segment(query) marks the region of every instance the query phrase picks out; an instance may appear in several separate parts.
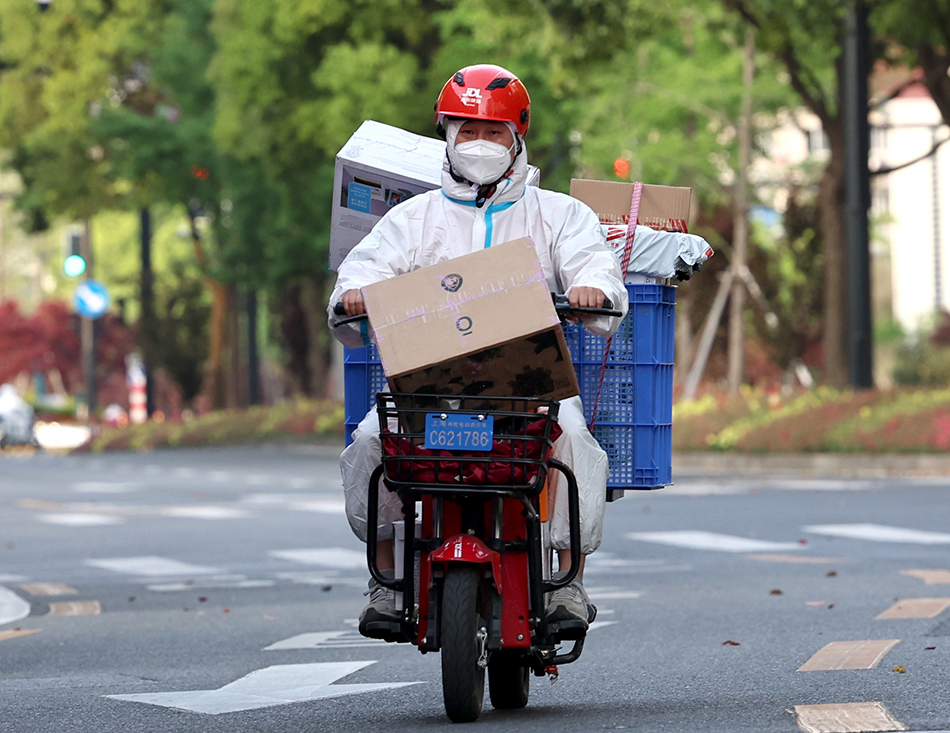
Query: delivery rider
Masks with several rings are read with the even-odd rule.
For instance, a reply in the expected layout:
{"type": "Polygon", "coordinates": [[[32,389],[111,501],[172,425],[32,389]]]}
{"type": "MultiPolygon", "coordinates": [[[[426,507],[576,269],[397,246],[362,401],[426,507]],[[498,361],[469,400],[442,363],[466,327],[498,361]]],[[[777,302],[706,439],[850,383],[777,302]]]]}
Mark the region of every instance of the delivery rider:
{"type": "MultiPolygon", "coordinates": [[[[528,166],[524,139],[530,124],[530,98],[522,82],[512,72],[495,65],[476,65],[461,69],[446,82],[436,105],[436,127],[447,143],[441,188],[413,197],[390,210],[342,262],[331,298],[330,319],[334,320],[332,304],[342,301],[349,316],[365,313],[360,287],[521,237],[531,237],[551,292],[565,292],[573,306],[601,307],[605,297],[626,312],[627,296],[617,259],[606,245],[598,218],[585,204],[566,195],[526,185],[528,166]]],[[[609,458],[587,429],[579,396],[560,402],[559,423],[564,433],[555,444],[553,456],[571,467],[576,476],[580,495],[580,521],[583,557],[595,551],[601,542],[609,458]]],[[[381,459],[375,408],[358,426],[341,457],[347,519],[356,535],[365,542],[369,477],[381,459]]],[[[582,583],[583,560],[575,582],[553,593],[545,611],[546,618],[564,628],[587,629],[591,607],[582,583]]],[[[567,482],[559,472],[552,472],[553,494],[552,540],[562,571],[570,567],[567,482]]],[[[379,493],[378,567],[393,569],[392,522],[402,519],[400,502],[394,492],[379,493]]],[[[361,633],[370,621],[398,621],[393,592],[370,580],[370,602],[360,617],[361,633]]],[[[347,347],[365,346],[366,330],[354,325],[331,329],[347,347]]],[[[619,326],[621,319],[601,316],[585,319],[585,326],[592,332],[607,337],[619,326]]]]}

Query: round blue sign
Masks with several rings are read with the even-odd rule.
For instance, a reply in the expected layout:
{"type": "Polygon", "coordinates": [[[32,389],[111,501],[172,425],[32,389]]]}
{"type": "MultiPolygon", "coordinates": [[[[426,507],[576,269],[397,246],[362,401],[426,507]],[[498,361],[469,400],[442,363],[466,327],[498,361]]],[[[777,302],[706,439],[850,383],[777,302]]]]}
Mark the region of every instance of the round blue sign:
{"type": "Polygon", "coordinates": [[[90,279],[78,284],[74,292],[73,303],[77,313],[84,318],[96,319],[104,315],[107,311],[110,304],[110,297],[107,289],[101,282],[90,279]]]}

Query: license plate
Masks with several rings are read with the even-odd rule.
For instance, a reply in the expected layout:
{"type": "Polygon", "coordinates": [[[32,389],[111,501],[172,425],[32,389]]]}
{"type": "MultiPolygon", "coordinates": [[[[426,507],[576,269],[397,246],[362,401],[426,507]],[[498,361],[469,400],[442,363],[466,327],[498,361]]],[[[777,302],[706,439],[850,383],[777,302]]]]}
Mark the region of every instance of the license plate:
{"type": "Polygon", "coordinates": [[[490,451],[493,443],[493,415],[484,415],[445,413],[428,413],[426,417],[425,444],[426,449],[441,450],[490,451]]]}

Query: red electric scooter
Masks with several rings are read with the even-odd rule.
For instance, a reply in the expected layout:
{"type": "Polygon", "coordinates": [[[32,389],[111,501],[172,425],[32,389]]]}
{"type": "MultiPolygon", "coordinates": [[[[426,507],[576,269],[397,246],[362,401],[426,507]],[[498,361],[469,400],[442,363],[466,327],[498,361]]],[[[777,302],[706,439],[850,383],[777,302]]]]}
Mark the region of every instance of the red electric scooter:
{"type": "MultiPolygon", "coordinates": [[[[443,697],[447,716],[454,722],[474,722],[482,711],[486,670],[491,704],[498,709],[522,708],[528,703],[530,676],[557,675],[558,666],[576,661],[583,651],[587,625],[576,621],[550,624],[544,620],[545,596],[574,580],[581,560],[578,486],[570,467],[549,456],[559,434],[557,401],[540,398],[379,393],[377,399],[382,449],[381,464],[370,479],[367,546],[368,570],[378,583],[395,591],[401,621],[369,624],[365,632],[378,639],[415,644],[422,653],[441,651],[443,697]],[[568,493],[571,568],[564,573],[552,574],[547,484],[551,471],[563,473],[568,493]],[[385,577],[376,563],[379,490],[394,491],[402,501],[404,521],[397,529],[397,577],[385,577]],[[572,640],[571,649],[561,653],[559,643],[572,640]]],[[[563,296],[555,296],[555,307],[564,319],[570,312],[620,316],[608,303],[601,309],[570,308],[563,296]]],[[[597,611],[591,606],[588,622],[597,611]]]]}

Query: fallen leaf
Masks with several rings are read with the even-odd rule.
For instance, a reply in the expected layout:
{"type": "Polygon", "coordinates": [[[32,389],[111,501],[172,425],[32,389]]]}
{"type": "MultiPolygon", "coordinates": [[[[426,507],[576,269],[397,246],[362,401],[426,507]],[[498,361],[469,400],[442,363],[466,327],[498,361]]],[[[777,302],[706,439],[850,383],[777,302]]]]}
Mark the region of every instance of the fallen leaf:
{"type": "Polygon", "coordinates": [[[934,646],[928,646],[930,647],[925,647],[925,650],[934,650],[937,648],[934,646]]]}
{"type": "Polygon", "coordinates": [[[805,545],[808,544],[808,540],[804,538],[800,538],[797,542],[801,545],[805,545]]]}
{"type": "Polygon", "coordinates": [[[190,612],[194,609],[187,607],[186,607],[182,609],[186,612],[190,612]]]}
{"type": "Polygon", "coordinates": [[[837,576],[837,572],[833,570],[830,571],[826,573],[826,577],[835,577],[837,576]]]}
{"type": "Polygon", "coordinates": [[[835,604],[831,603],[833,604],[829,604],[828,607],[829,610],[834,608],[835,604]]]}
{"type": "Polygon", "coordinates": [[[276,621],[277,617],[264,614],[263,618],[268,621],[276,621]]]}
{"type": "Polygon", "coordinates": [[[207,597],[200,597],[199,596],[198,601],[202,603],[207,601],[207,597]]]}
{"type": "Polygon", "coordinates": [[[321,591],[326,592],[332,591],[333,586],[331,585],[325,585],[321,587],[321,591]]]}
{"type": "Polygon", "coordinates": [[[136,600],[136,596],[131,596],[128,598],[128,602],[133,602],[136,600]]]}
{"type": "Polygon", "coordinates": [[[903,666],[899,665],[892,669],[892,672],[896,672],[901,673],[901,674],[906,673],[906,669],[903,666]]]}
{"type": "Polygon", "coordinates": [[[227,608],[223,608],[222,611],[222,613],[230,613],[230,610],[227,608]]]}
{"type": "Polygon", "coordinates": [[[770,595],[783,595],[783,591],[780,589],[774,589],[770,591],[770,595]]]}
{"type": "Polygon", "coordinates": [[[725,641],[721,644],[724,646],[728,645],[729,646],[739,646],[740,644],[741,643],[730,640],[725,641]]]}

